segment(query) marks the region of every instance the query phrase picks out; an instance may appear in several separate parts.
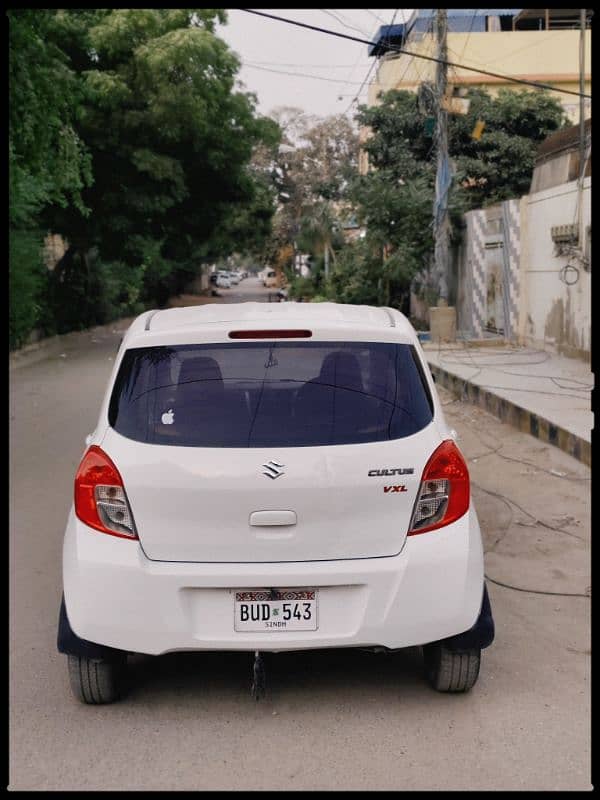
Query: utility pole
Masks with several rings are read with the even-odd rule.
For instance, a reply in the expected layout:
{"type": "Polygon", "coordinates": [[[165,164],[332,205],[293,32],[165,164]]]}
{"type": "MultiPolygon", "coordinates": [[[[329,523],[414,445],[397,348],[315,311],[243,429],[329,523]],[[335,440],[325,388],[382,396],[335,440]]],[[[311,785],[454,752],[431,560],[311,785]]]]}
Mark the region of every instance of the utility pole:
{"type": "Polygon", "coordinates": [[[580,9],[580,35],[579,58],[580,86],[579,129],[579,170],[578,193],[578,210],[579,214],[578,225],[578,241],[582,254],[585,248],[585,239],[583,227],[583,191],[584,181],[586,144],[585,139],[585,100],[584,96],[585,90],[585,41],[586,19],[586,9],[580,9]]]}
{"type": "Polygon", "coordinates": [[[580,9],[580,35],[579,62],[580,74],[580,117],[579,121],[580,125],[580,163],[583,164],[583,159],[585,151],[585,146],[584,142],[585,136],[585,100],[584,96],[585,90],[585,41],[586,19],[586,9],[580,9]]]}
{"type": "Polygon", "coordinates": [[[450,182],[450,173],[448,153],[448,114],[443,105],[447,84],[447,13],[447,9],[437,9],[435,25],[437,44],[437,58],[435,88],[436,110],[436,121],[435,136],[437,147],[437,165],[433,214],[434,244],[434,267],[439,297],[438,306],[447,306],[448,298],[449,246],[448,193],[450,182]]]}

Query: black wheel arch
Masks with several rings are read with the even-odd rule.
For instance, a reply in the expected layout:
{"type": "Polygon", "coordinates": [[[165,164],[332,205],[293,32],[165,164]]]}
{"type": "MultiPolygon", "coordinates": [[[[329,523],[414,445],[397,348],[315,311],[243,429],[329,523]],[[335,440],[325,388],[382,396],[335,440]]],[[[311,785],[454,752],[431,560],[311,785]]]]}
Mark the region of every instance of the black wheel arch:
{"type": "Polygon", "coordinates": [[[495,636],[495,627],[487,587],[484,581],[482,603],[480,612],[478,618],[475,623],[470,629],[466,631],[443,640],[444,645],[450,650],[455,651],[463,651],[481,649],[488,647],[492,644],[495,636]]]}
{"type": "Polygon", "coordinates": [[[60,607],[57,640],[57,648],[59,652],[69,655],[84,657],[92,659],[118,659],[122,658],[124,651],[112,647],[91,642],[87,640],[80,638],[72,629],[67,615],[64,594],[62,594],[60,607]]]}

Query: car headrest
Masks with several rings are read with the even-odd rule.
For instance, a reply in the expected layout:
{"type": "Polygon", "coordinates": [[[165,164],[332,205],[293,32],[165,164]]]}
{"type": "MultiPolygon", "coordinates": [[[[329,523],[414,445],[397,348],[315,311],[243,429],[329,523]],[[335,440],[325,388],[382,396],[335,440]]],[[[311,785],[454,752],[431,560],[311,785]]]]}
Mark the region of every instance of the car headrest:
{"type": "Polygon", "coordinates": [[[361,370],[358,360],[355,355],[342,351],[333,351],[326,356],[322,364],[318,380],[319,382],[360,391],[364,390],[361,370]]]}
{"type": "Polygon", "coordinates": [[[214,358],[208,357],[195,357],[186,359],[183,363],[180,372],[178,381],[179,385],[193,383],[198,387],[207,388],[207,384],[215,389],[218,386],[222,388],[223,384],[222,374],[218,363],[214,358]]]}

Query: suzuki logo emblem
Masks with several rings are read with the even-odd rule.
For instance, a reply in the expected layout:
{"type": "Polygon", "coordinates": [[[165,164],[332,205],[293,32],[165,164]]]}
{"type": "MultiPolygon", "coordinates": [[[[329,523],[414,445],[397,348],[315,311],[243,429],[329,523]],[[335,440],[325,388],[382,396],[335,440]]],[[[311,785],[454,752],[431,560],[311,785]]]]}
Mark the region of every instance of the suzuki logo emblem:
{"type": "Polygon", "coordinates": [[[262,474],[266,475],[272,479],[275,479],[279,477],[284,474],[283,465],[272,460],[262,465],[266,469],[262,474]]]}

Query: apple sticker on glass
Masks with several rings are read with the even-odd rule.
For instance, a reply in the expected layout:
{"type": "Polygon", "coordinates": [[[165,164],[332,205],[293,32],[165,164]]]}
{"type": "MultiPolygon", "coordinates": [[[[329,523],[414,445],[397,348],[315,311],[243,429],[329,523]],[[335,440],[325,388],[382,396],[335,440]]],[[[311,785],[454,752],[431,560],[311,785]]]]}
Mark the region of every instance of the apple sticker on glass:
{"type": "Polygon", "coordinates": [[[173,424],[174,420],[174,414],[172,409],[169,409],[168,411],[162,414],[161,419],[162,424],[166,425],[170,425],[173,424]]]}

